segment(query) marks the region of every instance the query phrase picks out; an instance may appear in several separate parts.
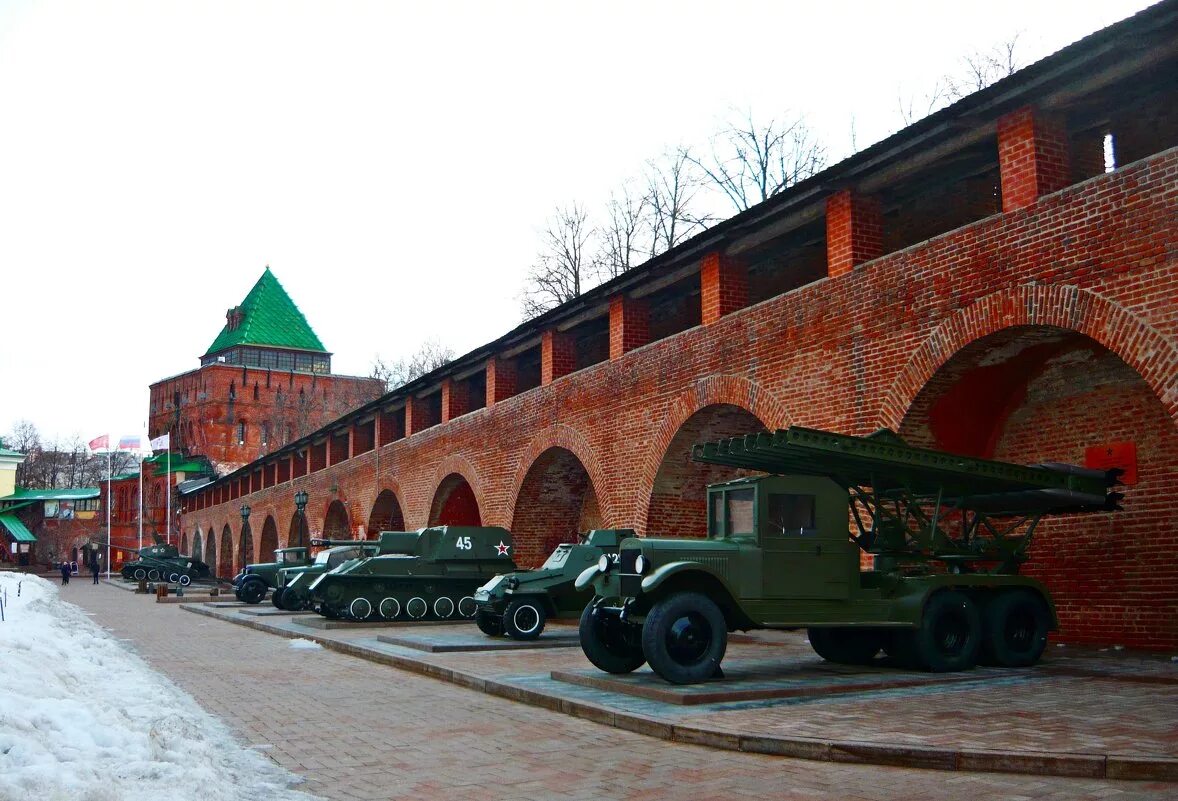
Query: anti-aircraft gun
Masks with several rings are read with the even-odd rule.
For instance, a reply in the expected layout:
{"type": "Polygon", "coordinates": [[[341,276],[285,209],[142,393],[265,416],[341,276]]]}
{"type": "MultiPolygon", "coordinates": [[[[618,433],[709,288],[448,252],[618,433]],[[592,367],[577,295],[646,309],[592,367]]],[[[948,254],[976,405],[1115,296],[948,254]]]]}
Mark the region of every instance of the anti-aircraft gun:
{"type": "Polygon", "coordinates": [[[158,533],[152,533],[153,544],[139,549],[132,549],[111,545],[115,549],[137,553],[137,559],[125,563],[121,569],[122,579],[131,580],[166,581],[187,586],[195,579],[203,579],[211,577],[211,569],[207,564],[190,556],[181,554],[176,546],[166,543],[158,533]]]}
{"type": "Polygon", "coordinates": [[[420,532],[405,532],[383,531],[376,540],[347,540],[314,538],[310,540],[311,546],[326,549],[317,552],[309,564],[280,568],[275,580],[276,586],[271,598],[275,608],[293,612],[306,608],[308,601],[308,587],[315,578],[353,559],[392,553],[412,553],[420,532]]]}
{"type": "Polygon", "coordinates": [[[668,682],[684,684],[704,681],[718,673],[730,630],[807,628],[812,648],[828,662],[867,664],[882,650],[902,664],[934,671],[959,671],[981,663],[1010,667],[1036,663],[1057,623],[1050,595],[1040,582],[1018,574],[1039,521],[1047,515],[1115,511],[1122,494],[1110,491],[1119,474],[1059,464],[1018,465],[912,447],[890,430],[860,438],[799,427],[699,444],[693,448],[694,460],[771,473],[709,486],[707,540],[639,538],[623,540],[616,563],[606,558],[577,577],[577,587],[593,587],[595,597],[581,615],[580,644],[590,661],[607,672],[626,673],[646,663],[668,682]],[[861,569],[861,553],[870,557],[871,569],[861,569]]]}
{"type": "Polygon", "coordinates": [[[310,586],[309,600],[313,609],[329,618],[345,617],[355,621],[374,617],[387,620],[404,619],[409,620],[471,618],[477,610],[473,595],[479,586],[495,575],[514,570],[511,532],[499,527],[438,526],[421,529],[411,553],[382,555],[352,560],[316,578],[310,586]]]}

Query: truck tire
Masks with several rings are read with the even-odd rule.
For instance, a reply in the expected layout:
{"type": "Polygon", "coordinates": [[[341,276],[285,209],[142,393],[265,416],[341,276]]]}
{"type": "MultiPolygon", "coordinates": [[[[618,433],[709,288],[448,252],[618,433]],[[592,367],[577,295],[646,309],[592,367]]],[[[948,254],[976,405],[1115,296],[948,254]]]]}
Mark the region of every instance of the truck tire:
{"type": "Polygon", "coordinates": [[[537,639],[544,628],[546,621],[546,612],[543,602],[533,598],[525,598],[511,601],[505,610],[502,624],[504,633],[511,639],[522,641],[529,641],[537,639]]]}
{"type": "Polygon", "coordinates": [[[495,637],[503,635],[504,631],[502,618],[489,611],[483,610],[479,610],[475,616],[476,626],[487,636],[495,637]]]}
{"type": "Polygon", "coordinates": [[[256,604],[260,603],[264,600],[268,586],[262,581],[258,579],[250,579],[252,580],[243,581],[237,593],[240,600],[247,604],[256,604]]]}
{"type": "Polygon", "coordinates": [[[832,663],[852,665],[861,665],[870,664],[883,645],[883,634],[876,629],[848,627],[832,627],[830,628],[810,628],[807,633],[812,648],[821,658],[832,663]]]}
{"type": "Polygon", "coordinates": [[[1046,646],[1050,617],[1047,605],[1038,594],[1028,590],[1015,589],[1001,592],[989,604],[984,612],[981,661],[985,664],[990,664],[1002,667],[1025,667],[1035,664],[1040,658],[1046,646]]]}
{"type": "Polygon", "coordinates": [[[279,610],[286,610],[283,601],[283,597],[285,594],[285,588],[278,588],[272,593],[271,598],[272,605],[279,610]]]}
{"type": "Polygon", "coordinates": [[[640,646],[628,643],[621,627],[626,625],[614,615],[607,615],[599,609],[600,599],[595,599],[586,606],[581,616],[579,626],[579,639],[582,650],[591,663],[603,671],[613,674],[623,674],[632,672],[645,663],[646,659],[640,646]]]}
{"type": "Polygon", "coordinates": [[[642,649],[647,661],[655,672],[670,683],[683,685],[703,682],[715,676],[726,651],[728,629],[724,615],[714,601],[700,593],[681,592],[671,595],[655,604],[646,618],[642,631],[642,649]]]}
{"type": "Polygon", "coordinates": [[[976,664],[982,638],[981,619],[977,607],[968,595],[954,590],[941,590],[931,595],[925,605],[920,625],[914,631],[916,657],[921,667],[932,672],[954,672],[973,668],[976,664]]]}

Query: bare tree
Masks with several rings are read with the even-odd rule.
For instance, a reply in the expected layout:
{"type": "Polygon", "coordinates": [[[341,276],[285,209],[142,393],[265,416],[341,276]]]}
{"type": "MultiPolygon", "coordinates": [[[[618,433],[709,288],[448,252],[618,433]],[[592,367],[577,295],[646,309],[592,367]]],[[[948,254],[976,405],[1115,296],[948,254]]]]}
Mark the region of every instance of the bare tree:
{"type": "Polygon", "coordinates": [[[985,88],[1017,71],[1021,65],[1018,33],[984,51],[977,50],[962,57],[961,68],[938,79],[930,91],[920,96],[898,97],[899,111],[904,124],[908,125],[941,108],[985,88]]]}
{"type": "Polygon", "coordinates": [[[600,246],[594,261],[599,279],[605,282],[629,270],[649,257],[650,253],[639,246],[642,241],[649,241],[650,222],[649,217],[650,205],[648,197],[634,191],[628,184],[617,192],[611,193],[606,209],[606,222],[599,232],[600,246]]]}
{"type": "Polygon", "coordinates": [[[370,376],[383,381],[388,392],[449,363],[456,355],[451,347],[441,344],[436,338],[425,341],[412,355],[388,363],[378,355],[373,362],[370,376]]]}
{"type": "Polygon", "coordinates": [[[582,205],[575,202],[565,207],[558,207],[548,221],[541,235],[542,245],[535,264],[530,268],[521,297],[522,312],[525,319],[531,319],[567,301],[579,296],[587,287],[592,262],[589,256],[589,247],[595,233],[588,220],[588,213],[582,205]]]}
{"type": "Polygon", "coordinates": [[[667,152],[658,158],[648,161],[645,175],[647,188],[646,198],[649,208],[651,245],[650,252],[653,256],[669,250],[710,224],[712,218],[697,210],[697,198],[703,183],[688,148],[681,147],[667,152]]]}
{"type": "Polygon", "coordinates": [[[760,125],[749,109],[739,119],[733,118],[712,138],[710,154],[704,158],[689,156],[690,161],[703,172],[739,212],[761,202],[821,170],[826,164],[826,152],[800,115],[792,118],[772,118],[760,125]]]}

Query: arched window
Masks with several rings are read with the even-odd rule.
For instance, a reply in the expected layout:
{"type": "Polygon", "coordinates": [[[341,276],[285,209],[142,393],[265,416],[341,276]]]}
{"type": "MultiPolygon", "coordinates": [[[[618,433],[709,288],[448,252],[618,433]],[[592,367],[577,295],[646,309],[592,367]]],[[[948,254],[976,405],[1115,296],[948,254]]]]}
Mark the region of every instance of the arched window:
{"type": "Polygon", "coordinates": [[[244,445],[246,440],[247,424],[245,420],[238,421],[237,430],[237,437],[238,445],[244,445]]]}

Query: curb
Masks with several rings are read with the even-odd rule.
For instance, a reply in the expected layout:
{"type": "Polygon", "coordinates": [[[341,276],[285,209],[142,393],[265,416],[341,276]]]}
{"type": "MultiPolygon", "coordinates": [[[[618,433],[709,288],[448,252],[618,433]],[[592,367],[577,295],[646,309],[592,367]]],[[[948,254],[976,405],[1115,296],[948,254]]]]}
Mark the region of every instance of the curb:
{"type": "Polygon", "coordinates": [[[308,631],[295,633],[258,620],[236,620],[216,610],[183,603],[180,609],[290,639],[309,639],[329,650],[444,681],[495,696],[663,740],[733,751],[818,761],[955,771],[992,772],[1100,779],[1178,782],[1178,759],[1152,756],[1137,757],[1096,753],[1041,752],[971,749],[766,735],[748,735],[716,728],[674,724],[645,715],[620,711],[586,702],[560,698],[523,687],[394,654],[382,653],[308,631]]]}

